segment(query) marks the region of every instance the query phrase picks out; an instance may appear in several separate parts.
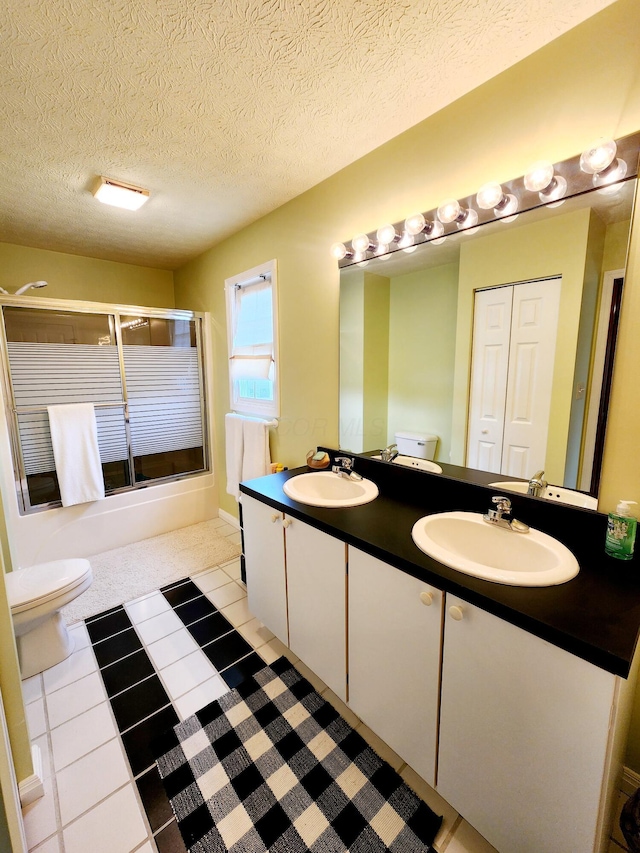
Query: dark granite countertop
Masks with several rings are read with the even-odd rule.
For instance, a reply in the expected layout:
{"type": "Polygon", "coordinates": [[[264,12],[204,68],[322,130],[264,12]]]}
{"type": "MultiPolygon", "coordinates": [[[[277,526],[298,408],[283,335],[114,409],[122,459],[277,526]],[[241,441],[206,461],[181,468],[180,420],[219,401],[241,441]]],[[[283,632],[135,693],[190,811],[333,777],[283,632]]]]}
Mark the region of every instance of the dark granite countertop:
{"type": "Polygon", "coordinates": [[[418,550],[411,537],[412,526],[419,518],[430,513],[457,510],[486,512],[495,491],[482,482],[497,476],[474,472],[476,482],[462,481],[448,469],[440,476],[356,456],[355,470],[378,484],[379,497],[363,506],[340,509],[312,507],[293,501],[284,494],[282,486],[288,478],[309,470],[307,466],[241,483],[241,491],[354,546],[438,588],[455,595],[614,674],[627,678],[636,645],[640,623],[640,560],[637,552],[628,563],[604,555],[606,515],[513,493],[509,495],[513,506],[513,516],[555,537],[573,551],[581,567],[578,576],[565,584],[537,588],[517,587],[477,579],[447,567],[418,550]]]}

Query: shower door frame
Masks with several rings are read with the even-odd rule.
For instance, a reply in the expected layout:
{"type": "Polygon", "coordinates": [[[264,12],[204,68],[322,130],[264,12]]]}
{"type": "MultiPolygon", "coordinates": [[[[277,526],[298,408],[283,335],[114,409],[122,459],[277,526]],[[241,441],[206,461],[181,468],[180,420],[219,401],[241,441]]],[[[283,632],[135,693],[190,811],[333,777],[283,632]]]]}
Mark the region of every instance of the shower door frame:
{"type": "Polygon", "coordinates": [[[108,490],[106,496],[132,492],[167,483],[204,475],[211,472],[210,439],[207,391],[207,374],[205,368],[206,335],[205,328],[206,313],[180,309],[159,308],[118,303],[96,302],[23,296],[0,296],[0,355],[2,363],[2,387],[12,458],[17,501],[20,515],[29,515],[63,506],[60,500],[31,505],[20,437],[18,415],[30,410],[46,411],[46,405],[35,407],[17,407],[12,385],[4,315],[4,306],[40,310],[47,310],[72,313],[99,314],[108,318],[117,349],[123,400],[117,403],[93,404],[100,407],[121,407],[124,411],[125,435],[127,444],[130,485],[108,490]],[[124,368],[124,354],[120,319],[122,315],[134,315],[157,319],[195,321],[199,395],[202,430],[203,467],[197,470],[155,478],[151,481],[136,482],[129,416],[129,405],[124,368]]]}

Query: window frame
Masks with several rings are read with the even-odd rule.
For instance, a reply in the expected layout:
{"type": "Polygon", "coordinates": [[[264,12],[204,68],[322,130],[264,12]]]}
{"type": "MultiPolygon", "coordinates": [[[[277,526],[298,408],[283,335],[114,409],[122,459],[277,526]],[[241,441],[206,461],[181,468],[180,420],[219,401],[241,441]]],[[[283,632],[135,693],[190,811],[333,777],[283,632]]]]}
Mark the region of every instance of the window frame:
{"type": "Polygon", "coordinates": [[[225,291],[227,330],[227,346],[228,356],[227,369],[229,384],[229,399],[230,409],[235,412],[252,416],[280,418],[280,377],[277,274],[277,260],[273,259],[243,272],[225,279],[225,291]],[[272,319],[273,333],[273,401],[261,401],[254,398],[241,397],[235,393],[235,385],[231,370],[231,359],[233,355],[233,331],[235,323],[235,303],[234,296],[236,287],[249,286],[264,277],[269,277],[271,285],[272,319]]]}

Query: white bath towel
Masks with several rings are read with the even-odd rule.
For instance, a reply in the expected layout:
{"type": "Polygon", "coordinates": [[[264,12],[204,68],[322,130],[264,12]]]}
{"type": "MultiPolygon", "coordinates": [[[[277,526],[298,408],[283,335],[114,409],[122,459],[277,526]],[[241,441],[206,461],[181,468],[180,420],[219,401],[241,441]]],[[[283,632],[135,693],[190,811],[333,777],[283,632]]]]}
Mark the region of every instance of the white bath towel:
{"type": "Polygon", "coordinates": [[[247,480],[266,475],[271,473],[270,467],[271,463],[269,444],[269,422],[255,418],[245,418],[243,422],[243,451],[242,480],[247,480]]]}
{"type": "Polygon", "coordinates": [[[63,507],[103,499],[105,495],[103,475],[98,444],[96,419],[93,403],[48,406],[51,439],[63,507]]]}
{"type": "Polygon", "coordinates": [[[242,478],[243,452],[243,416],[228,412],[225,417],[226,472],[227,476],[227,493],[239,499],[239,483],[242,478]]]}

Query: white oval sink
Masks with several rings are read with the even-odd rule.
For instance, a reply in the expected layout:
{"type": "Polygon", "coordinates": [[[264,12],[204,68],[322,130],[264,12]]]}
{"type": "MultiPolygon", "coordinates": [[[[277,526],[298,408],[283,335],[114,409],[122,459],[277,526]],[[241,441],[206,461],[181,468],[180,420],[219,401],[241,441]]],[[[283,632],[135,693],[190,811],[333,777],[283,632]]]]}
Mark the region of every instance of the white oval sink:
{"type": "Polygon", "coordinates": [[[447,512],[424,517],[416,522],[412,530],[412,537],[418,548],[441,563],[466,574],[498,583],[521,586],[545,586],[561,584],[575,577],[579,571],[579,566],[574,556],[564,545],[548,535],[534,529],[524,534],[487,524],[480,513],[462,512],[447,512]]]}
{"type": "MultiPolygon", "coordinates": [[[[392,460],[392,463],[434,473],[442,473],[442,468],[436,463],[432,461],[409,456],[399,455],[392,460]]],[[[381,460],[381,456],[379,455],[371,457],[376,460],[381,460]]]]}
{"type": "MultiPolygon", "coordinates": [[[[562,487],[552,485],[548,485],[541,496],[546,499],[575,506],[597,510],[598,503],[597,498],[577,491],[562,487]]],[[[498,491],[510,491],[522,494],[527,494],[529,485],[528,481],[506,481],[490,483],[489,487],[494,488],[498,491]]]]}
{"type": "Polygon", "coordinates": [[[286,495],[294,500],[307,505],[322,507],[351,507],[367,503],[375,499],[378,495],[378,489],[375,483],[366,479],[357,480],[344,477],[330,471],[302,473],[284,482],[283,489],[286,495]]]}

